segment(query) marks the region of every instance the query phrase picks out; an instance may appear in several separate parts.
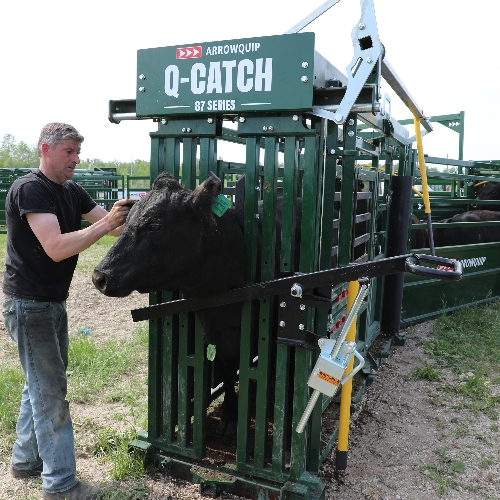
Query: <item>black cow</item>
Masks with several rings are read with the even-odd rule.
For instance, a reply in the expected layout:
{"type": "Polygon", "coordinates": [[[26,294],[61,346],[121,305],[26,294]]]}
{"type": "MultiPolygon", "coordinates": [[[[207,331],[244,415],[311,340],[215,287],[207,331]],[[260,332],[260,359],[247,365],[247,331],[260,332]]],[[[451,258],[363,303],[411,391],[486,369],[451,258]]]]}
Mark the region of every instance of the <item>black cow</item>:
{"type": "MultiPolygon", "coordinates": [[[[435,247],[462,245],[497,242],[500,241],[500,227],[489,226],[483,227],[473,227],[433,228],[434,241],[435,247]]],[[[500,211],[482,210],[475,210],[455,215],[453,217],[439,221],[446,223],[473,222],[500,221],[500,211]]]]}
{"type": "MultiPolygon", "coordinates": [[[[483,184],[476,198],[478,200],[500,200],[500,183],[490,181],[483,184]]],[[[474,210],[479,210],[500,211],[500,205],[492,204],[477,204],[470,207],[474,210]]]]}
{"type": "MultiPolygon", "coordinates": [[[[210,177],[192,191],[184,188],[170,174],[162,173],[157,177],[150,192],[133,206],[128,217],[126,227],[103,260],[95,269],[92,278],[95,286],[107,296],[123,297],[135,290],[144,293],[162,290],[173,291],[179,288],[185,298],[198,298],[244,286],[246,282],[246,255],[244,242],[243,221],[239,220],[234,210],[228,209],[220,218],[211,209],[214,198],[220,193],[220,181],[215,177],[210,177]]],[[[220,433],[224,433],[226,424],[237,420],[237,400],[234,388],[239,361],[241,324],[241,304],[232,304],[198,311],[206,342],[216,345],[216,366],[221,367],[220,371],[225,388],[225,395],[220,433]]],[[[301,210],[300,198],[296,207],[295,270],[299,261],[301,210]]],[[[277,200],[276,256],[279,257],[281,229],[281,198],[277,200]]]]}

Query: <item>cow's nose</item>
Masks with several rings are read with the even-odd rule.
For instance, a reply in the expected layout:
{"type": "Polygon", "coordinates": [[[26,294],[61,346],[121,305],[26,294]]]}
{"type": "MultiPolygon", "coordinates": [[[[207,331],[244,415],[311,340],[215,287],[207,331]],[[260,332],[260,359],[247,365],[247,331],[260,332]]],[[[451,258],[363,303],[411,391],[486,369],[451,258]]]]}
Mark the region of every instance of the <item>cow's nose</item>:
{"type": "Polygon", "coordinates": [[[95,269],[92,275],[92,280],[95,286],[101,293],[105,293],[106,289],[107,282],[106,275],[98,270],[96,269],[95,269]]]}

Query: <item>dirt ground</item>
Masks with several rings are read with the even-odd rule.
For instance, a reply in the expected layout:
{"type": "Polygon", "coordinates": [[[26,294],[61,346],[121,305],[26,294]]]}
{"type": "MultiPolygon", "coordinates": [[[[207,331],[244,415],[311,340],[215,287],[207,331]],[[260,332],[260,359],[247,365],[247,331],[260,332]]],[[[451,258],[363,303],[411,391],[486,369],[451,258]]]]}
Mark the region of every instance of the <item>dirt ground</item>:
{"type": "MultiPolygon", "coordinates": [[[[422,343],[432,333],[433,323],[427,322],[406,330],[407,341],[405,347],[392,347],[390,356],[383,364],[377,376],[352,417],[347,470],[340,476],[336,475],[333,455],[324,463],[321,472],[322,479],[327,486],[326,500],[431,500],[435,499],[458,500],[500,499],[499,429],[496,423],[483,416],[475,416],[464,410],[455,409],[452,401],[442,402],[440,387],[444,383],[459,384],[461,380],[448,373],[445,381],[429,382],[413,379],[411,375],[424,359],[429,361],[423,351],[422,343]]],[[[70,332],[82,327],[90,327],[93,338],[103,340],[130,334],[137,326],[131,319],[130,310],[147,305],[148,297],[134,294],[124,299],[113,299],[105,297],[95,290],[89,277],[76,273],[68,303],[70,332]]],[[[198,486],[157,474],[148,478],[146,483],[149,500],[191,499],[201,498],[198,486]]],[[[14,480],[9,473],[9,463],[0,462],[0,500],[37,500],[42,498],[40,481],[14,480]]],[[[80,448],[77,452],[77,465],[80,478],[96,482],[107,481],[108,466],[89,456],[80,448]]],[[[104,421],[120,408],[100,407],[73,404],[72,409],[73,421],[78,422],[92,417],[104,421]]],[[[5,362],[7,336],[2,324],[0,328],[0,362],[5,362]]]]}

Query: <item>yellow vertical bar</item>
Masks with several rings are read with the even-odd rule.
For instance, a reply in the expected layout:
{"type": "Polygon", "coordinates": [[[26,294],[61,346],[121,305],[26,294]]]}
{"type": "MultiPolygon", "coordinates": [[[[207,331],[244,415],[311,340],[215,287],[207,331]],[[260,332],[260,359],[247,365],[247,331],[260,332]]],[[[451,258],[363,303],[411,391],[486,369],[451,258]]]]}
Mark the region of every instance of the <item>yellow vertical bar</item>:
{"type": "Polygon", "coordinates": [[[425,212],[426,214],[430,214],[431,212],[429,196],[427,176],[426,175],[426,168],[424,155],[423,151],[422,138],[420,127],[420,119],[414,116],[414,124],[416,137],[418,157],[419,159],[419,168],[422,180],[422,190],[425,212]]]}
{"type": "MultiPolygon", "coordinates": [[[[342,470],[346,468],[349,430],[351,398],[352,392],[352,378],[342,385],[341,392],[341,397],[339,419],[338,444],[337,449],[337,469],[342,470]]],[[[347,314],[349,314],[359,290],[359,281],[353,281],[348,283],[347,314]]],[[[356,342],[356,336],[357,318],[355,318],[346,337],[346,341],[356,342]]],[[[352,357],[344,374],[344,378],[352,371],[354,363],[354,357],[352,357]]]]}

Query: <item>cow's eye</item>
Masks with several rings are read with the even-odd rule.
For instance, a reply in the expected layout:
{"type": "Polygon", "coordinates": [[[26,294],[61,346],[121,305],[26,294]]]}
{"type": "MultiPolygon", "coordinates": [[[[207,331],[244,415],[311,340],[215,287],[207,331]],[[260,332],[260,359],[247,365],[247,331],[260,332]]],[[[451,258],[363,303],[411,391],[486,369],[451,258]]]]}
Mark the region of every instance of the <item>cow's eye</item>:
{"type": "Polygon", "coordinates": [[[161,228],[162,226],[159,224],[151,224],[148,229],[148,231],[153,232],[158,232],[161,228]]]}

